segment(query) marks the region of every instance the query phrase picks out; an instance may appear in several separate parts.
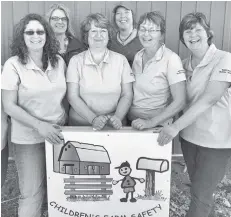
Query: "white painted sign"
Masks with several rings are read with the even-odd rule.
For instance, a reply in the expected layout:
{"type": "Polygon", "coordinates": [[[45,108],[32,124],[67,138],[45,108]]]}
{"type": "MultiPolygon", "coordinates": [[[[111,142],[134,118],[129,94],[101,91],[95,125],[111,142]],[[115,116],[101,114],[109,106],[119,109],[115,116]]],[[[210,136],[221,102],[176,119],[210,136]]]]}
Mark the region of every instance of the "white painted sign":
{"type": "Polygon", "coordinates": [[[47,180],[48,198],[48,207],[49,217],[62,217],[66,216],[83,217],[169,217],[170,188],[171,162],[171,144],[161,147],[157,143],[157,134],[150,131],[136,131],[129,128],[124,128],[119,131],[114,130],[94,131],[89,127],[63,127],[64,144],[53,146],[47,142],[46,143],[47,180]]]}

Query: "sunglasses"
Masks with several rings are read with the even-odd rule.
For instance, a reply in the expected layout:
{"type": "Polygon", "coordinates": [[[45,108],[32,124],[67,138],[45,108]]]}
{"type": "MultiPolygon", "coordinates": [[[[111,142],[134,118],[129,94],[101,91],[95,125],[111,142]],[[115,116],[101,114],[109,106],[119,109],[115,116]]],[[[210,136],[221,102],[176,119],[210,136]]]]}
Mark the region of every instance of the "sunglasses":
{"type": "Polygon", "coordinates": [[[66,17],[59,17],[55,16],[50,18],[52,19],[51,20],[58,22],[60,20],[63,22],[67,22],[68,20],[68,18],[66,17]]]}
{"type": "Polygon", "coordinates": [[[35,34],[36,33],[38,35],[44,35],[45,33],[45,31],[43,30],[38,30],[36,31],[30,30],[26,31],[25,30],[24,34],[29,35],[30,35],[30,36],[35,34]]]}

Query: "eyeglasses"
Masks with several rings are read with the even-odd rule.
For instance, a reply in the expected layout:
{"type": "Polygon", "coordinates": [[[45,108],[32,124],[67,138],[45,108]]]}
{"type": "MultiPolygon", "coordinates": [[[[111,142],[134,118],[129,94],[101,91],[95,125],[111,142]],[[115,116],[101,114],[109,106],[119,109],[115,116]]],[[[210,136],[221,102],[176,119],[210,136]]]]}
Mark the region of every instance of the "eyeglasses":
{"type": "Polygon", "coordinates": [[[43,30],[37,30],[35,31],[31,30],[27,30],[29,31],[25,31],[24,34],[29,35],[30,35],[30,36],[35,34],[36,33],[38,35],[44,35],[45,33],[45,31],[43,30]]]}
{"type": "Polygon", "coordinates": [[[161,31],[160,29],[148,29],[142,28],[138,30],[140,31],[139,32],[143,34],[145,34],[147,32],[150,34],[155,34],[161,31]]]}
{"type": "Polygon", "coordinates": [[[60,20],[63,22],[67,22],[68,20],[68,18],[66,17],[61,17],[53,16],[55,17],[51,17],[51,21],[52,20],[56,22],[58,22],[60,20]]]}

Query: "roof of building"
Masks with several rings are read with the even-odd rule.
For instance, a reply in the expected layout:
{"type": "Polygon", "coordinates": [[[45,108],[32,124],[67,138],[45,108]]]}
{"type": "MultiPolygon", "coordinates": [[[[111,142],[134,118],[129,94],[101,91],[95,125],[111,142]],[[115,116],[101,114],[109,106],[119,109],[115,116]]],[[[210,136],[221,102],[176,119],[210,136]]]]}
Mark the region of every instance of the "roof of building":
{"type": "MultiPolygon", "coordinates": [[[[60,155],[60,160],[67,160],[67,159],[68,157],[65,153],[65,148],[70,144],[71,144],[75,147],[77,155],[75,155],[74,159],[83,162],[88,162],[107,163],[111,163],[107,150],[102,146],[92,144],[82,143],[74,141],[68,141],[65,145],[62,152],[62,155],[60,155]],[[79,159],[75,157],[78,155],[79,159]]],[[[69,160],[74,160],[73,157],[72,159],[68,159],[69,160]]],[[[71,155],[73,156],[73,152],[71,155]]]]}

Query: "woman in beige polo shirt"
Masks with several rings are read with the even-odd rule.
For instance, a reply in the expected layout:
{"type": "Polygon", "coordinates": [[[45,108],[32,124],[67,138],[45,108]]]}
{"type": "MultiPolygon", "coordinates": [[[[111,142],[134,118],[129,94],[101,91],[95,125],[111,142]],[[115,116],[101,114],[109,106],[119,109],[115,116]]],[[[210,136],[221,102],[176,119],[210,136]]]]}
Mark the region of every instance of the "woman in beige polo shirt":
{"type": "Polygon", "coordinates": [[[191,201],[187,217],[209,217],[213,206],[213,193],[215,192],[217,184],[221,181],[225,174],[225,170],[228,160],[231,156],[231,53],[217,49],[212,42],[213,34],[204,14],[200,13],[191,13],[184,16],[180,24],[179,30],[181,42],[191,51],[191,56],[182,62],[186,71],[187,79],[187,91],[188,105],[184,111],[184,115],[171,125],[164,127],[159,136],[158,141],[161,145],[169,143],[180,131],[182,149],[191,182],[191,201]]]}
{"type": "Polygon", "coordinates": [[[19,185],[21,196],[19,200],[18,215],[20,217],[32,216],[37,217],[41,217],[41,207],[45,193],[45,139],[52,144],[56,144],[61,143],[62,139],[61,131],[59,125],[64,125],[66,117],[64,109],[62,105],[62,101],[66,91],[65,72],[65,63],[63,59],[57,55],[59,47],[58,43],[55,38],[54,32],[44,18],[36,14],[28,14],[15,26],[12,47],[12,57],[8,59],[4,65],[2,76],[2,93],[3,107],[5,111],[11,118],[11,140],[15,147],[15,161],[18,173],[19,185]]]}
{"type": "Polygon", "coordinates": [[[135,80],[126,57],[118,53],[112,51],[107,48],[108,44],[110,44],[112,33],[112,29],[109,22],[102,14],[96,13],[88,16],[83,22],[81,28],[83,42],[88,46],[88,50],[72,57],[68,66],[67,75],[68,99],[71,106],[69,114],[69,125],[74,126],[85,126],[92,125],[94,130],[102,130],[107,123],[116,129],[120,129],[122,126],[122,122],[131,104],[133,94],[132,91],[132,82],[135,80]]]}
{"type": "Polygon", "coordinates": [[[128,118],[132,123],[132,127],[139,130],[142,130],[162,125],[167,122],[175,115],[184,108],[186,100],[185,85],[185,79],[186,81],[184,70],[179,56],[165,46],[164,42],[165,28],[165,21],[163,17],[158,11],[146,13],[140,17],[138,24],[138,34],[140,41],[144,48],[138,52],[135,56],[132,68],[136,80],[133,84],[134,95],[132,105],[128,114],[128,118]]]}

